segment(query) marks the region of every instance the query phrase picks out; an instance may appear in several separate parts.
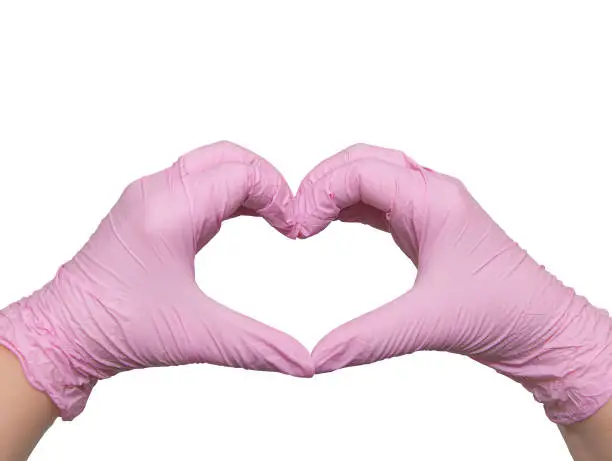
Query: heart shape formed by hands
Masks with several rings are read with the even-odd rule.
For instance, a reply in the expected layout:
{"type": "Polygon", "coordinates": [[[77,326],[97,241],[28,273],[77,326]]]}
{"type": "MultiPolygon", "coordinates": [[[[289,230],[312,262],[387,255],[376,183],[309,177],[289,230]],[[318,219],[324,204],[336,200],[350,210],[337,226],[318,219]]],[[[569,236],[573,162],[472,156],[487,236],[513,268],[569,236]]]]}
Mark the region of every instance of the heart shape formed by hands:
{"type": "Polygon", "coordinates": [[[418,165],[400,151],[358,144],[322,162],[306,176],[295,197],[281,174],[264,159],[233,143],[221,142],[191,151],[170,168],[132,183],[83,249],[41,290],[0,312],[0,344],[16,353],[31,384],[54,399],[65,420],[80,414],[95,383],[125,370],[147,367],[201,363],[274,371],[305,377],[423,350],[440,350],[465,354],[520,382],[544,404],[550,419],[564,424],[592,415],[612,394],[612,324],[606,311],[596,309],[537,264],[495,224],[458,180],[418,165]],[[206,296],[195,283],[194,255],[218,233],[224,220],[241,215],[261,216],[288,238],[307,238],[320,232],[332,221],[360,222],[391,233],[399,247],[416,264],[419,273],[412,289],[401,298],[335,329],[318,344],[311,355],[296,339],[225,307],[206,296]]]}

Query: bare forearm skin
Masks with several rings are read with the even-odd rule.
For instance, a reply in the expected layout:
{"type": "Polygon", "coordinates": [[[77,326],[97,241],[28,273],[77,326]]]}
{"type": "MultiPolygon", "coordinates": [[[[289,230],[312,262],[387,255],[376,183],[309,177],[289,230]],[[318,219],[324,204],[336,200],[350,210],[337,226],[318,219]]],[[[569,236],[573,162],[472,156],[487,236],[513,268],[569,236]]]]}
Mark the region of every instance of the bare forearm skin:
{"type": "Polygon", "coordinates": [[[575,461],[612,461],[612,399],[594,415],[586,420],[567,426],[559,426],[562,434],[575,461]]]}
{"type": "Polygon", "coordinates": [[[15,355],[0,346],[0,461],[22,461],[26,460],[38,442],[59,415],[59,411],[47,395],[33,388],[24,376],[21,365],[15,355]]]}

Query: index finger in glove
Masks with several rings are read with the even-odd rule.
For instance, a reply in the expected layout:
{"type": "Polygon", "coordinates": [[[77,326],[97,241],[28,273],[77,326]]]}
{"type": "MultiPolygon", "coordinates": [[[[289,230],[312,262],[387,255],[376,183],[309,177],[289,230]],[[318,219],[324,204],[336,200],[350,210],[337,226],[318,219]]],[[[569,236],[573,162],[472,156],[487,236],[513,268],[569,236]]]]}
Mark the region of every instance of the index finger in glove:
{"type": "MultiPolygon", "coordinates": [[[[283,234],[291,236],[293,232],[294,226],[289,213],[291,201],[293,197],[291,190],[281,173],[263,158],[243,147],[227,141],[223,141],[201,147],[190,152],[181,157],[179,163],[184,180],[189,183],[193,183],[203,176],[210,177],[207,172],[215,171],[218,166],[229,164],[240,164],[251,170],[248,176],[249,186],[248,194],[238,208],[234,209],[230,215],[223,217],[227,219],[237,215],[256,215],[262,217],[283,234]]],[[[236,186],[241,184],[235,182],[236,186]]]]}
{"type": "Polygon", "coordinates": [[[413,227],[414,212],[418,209],[418,203],[424,199],[426,178],[422,167],[411,161],[406,161],[404,166],[388,162],[385,155],[380,158],[373,157],[360,158],[343,163],[339,162],[338,166],[329,170],[326,174],[313,173],[309,176],[317,179],[311,182],[303,184],[296,197],[295,216],[302,237],[308,237],[319,233],[333,221],[339,218],[342,211],[360,204],[364,204],[383,213],[387,219],[391,220],[395,212],[399,212],[397,217],[408,218],[406,225],[413,227]]]}

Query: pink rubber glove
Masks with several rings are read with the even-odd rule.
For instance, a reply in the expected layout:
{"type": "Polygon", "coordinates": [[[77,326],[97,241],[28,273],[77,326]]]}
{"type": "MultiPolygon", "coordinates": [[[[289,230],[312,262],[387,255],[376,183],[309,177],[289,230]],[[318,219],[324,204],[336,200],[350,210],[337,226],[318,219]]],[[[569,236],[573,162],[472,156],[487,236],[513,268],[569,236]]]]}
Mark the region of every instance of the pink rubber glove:
{"type": "Polygon", "coordinates": [[[130,185],[90,240],[74,259],[63,266],[51,282],[35,294],[0,311],[0,343],[17,355],[31,384],[51,397],[67,421],[81,413],[97,380],[108,378],[122,371],[138,368],[203,363],[272,371],[307,377],[314,373],[309,352],[291,337],[220,305],[202,293],[195,282],[194,259],[197,252],[219,231],[222,221],[236,214],[258,214],[283,233],[293,238],[293,227],[286,215],[293,196],[282,176],[264,160],[236,145],[223,142],[198,149],[184,156],[170,168],[139,180],[130,185]]]}
{"type": "Polygon", "coordinates": [[[323,162],[308,175],[297,194],[296,217],[302,238],[321,232],[332,220],[357,221],[390,231],[399,246],[418,268],[418,275],[413,288],[402,297],[333,331],[319,343],[313,352],[317,372],[327,372],[344,367],[368,363],[421,350],[447,351],[467,355],[524,385],[544,405],[549,418],[557,423],[568,424],[588,418],[612,397],[612,323],[607,312],[593,307],[587,300],[566,287],[537,263],[502,231],[472,197],[460,181],[420,166],[401,152],[358,144],[323,162]]]}

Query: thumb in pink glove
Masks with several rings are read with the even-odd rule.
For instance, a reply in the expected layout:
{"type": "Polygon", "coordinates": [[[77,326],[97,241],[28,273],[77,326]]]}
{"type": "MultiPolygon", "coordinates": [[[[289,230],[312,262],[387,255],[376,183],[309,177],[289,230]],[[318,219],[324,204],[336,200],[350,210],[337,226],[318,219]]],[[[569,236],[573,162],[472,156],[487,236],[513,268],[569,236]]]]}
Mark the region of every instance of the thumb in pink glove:
{"type": "Polygon", "coordinates": [[[283,233],[292,237],[293,227],[287,216],[292,194],[282,176],[267,162],[241,147],[225,142],[199,148],[184,156],[170,168],[139,180],[130,185],[90,240],[74,259],[62,267],[55,278],[40,291],[0,311],[0,343],[17,355],[31,384],[51,397],[67,421],[82,412],[96,380],[108,378],[122,371],[138,368],[203,363],[281,372],[297,376],[313,376],[311,357],[307,350],[291,337],[221,305],[204,295],[195,282],[194,256],[219,230],[223,220],[238,214],[258,214],[283,233]]]}
{"type": "Polygon", "coordinates": [[[322,340],[312,352],[317,372],[327,372],[344,367],[368,363],[421,350],[447,351],[467,355],[524,385],[544,405],[549,418],[558,423],[567,424],[583,420],[594,413],[612,397],[612,323],[607,312],[596,308],[545,270],[499,228],[458,180],[422,167],[401,152],[359,144],[323,162],[306,177],[296,197],[296,218],[303,238],[322,231],[334,219],[362,222],[390,232],[399,246],[418,268],[418,274],[413,288],[402,297],[335,330],[322,340]]]}

